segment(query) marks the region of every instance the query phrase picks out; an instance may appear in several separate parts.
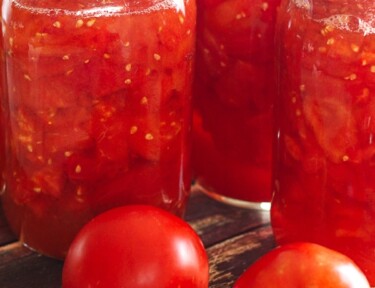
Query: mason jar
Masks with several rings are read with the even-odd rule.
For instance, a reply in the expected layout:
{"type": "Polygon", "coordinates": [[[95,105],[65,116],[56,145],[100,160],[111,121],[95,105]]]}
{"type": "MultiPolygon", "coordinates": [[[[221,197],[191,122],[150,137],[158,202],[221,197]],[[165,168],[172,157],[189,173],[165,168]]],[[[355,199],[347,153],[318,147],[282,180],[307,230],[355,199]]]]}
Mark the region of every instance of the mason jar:
{"type": "Polygon", "coordinates": [[[190,189],[190,138],[192,74],[195,43],[195,1],[162,0],[128,1],[119,0],[105,1],[94,0],[74,1],[46,0],[5,0],[3,7],[4,37],[6,57],[7,87],[6,103],[7,117],[5,124],[7,158],[5,179],[6,190],[2,197],[4,210],[11,227],[26,245],[49,256],[63,258],[71,241],[79,229],[92,217],[110,208],[131,204],[146,204],[158,206],[178,215],[182,215],[190,189]]]}
{"type": "Polygon", "coordinates": [[[268,203],[271,199],[272,135],[274,97],[276,93],[275,86],[275,61],[274,44],[276,13],[280,0],[198,0],[197,45],[197,52],[194,95],[193,138],[193,169],[196,182],[204,192],[220,201],[239,206],[259,208],[262,202],[268,203]]]}
{"type": "Polygon", "coordinates": [[[278,19],[279,71],[279,92],[276,113],[276,137],[273,186],[274,196],[272,203],[271,218],[275,237],[279,244],[297,241],[308,241],[318,243],[341,252],[353,259],[366,274],[371,284],[375,285],[375,140],[375,1],[288,0],[283,2],[278,19]]]}

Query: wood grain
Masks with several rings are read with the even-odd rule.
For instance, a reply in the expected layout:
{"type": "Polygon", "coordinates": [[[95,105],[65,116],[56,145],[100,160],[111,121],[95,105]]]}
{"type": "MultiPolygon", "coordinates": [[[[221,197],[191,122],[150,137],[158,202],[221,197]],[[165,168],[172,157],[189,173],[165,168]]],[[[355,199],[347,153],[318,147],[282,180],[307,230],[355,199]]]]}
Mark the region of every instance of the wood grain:
{"type": "MultiPolygon", "coordinates": [[[[274,242],[270,225],[269,212],[260,210],[251,210],[229,206],[215,201],[194,189],[188,204],[184,218],[197,232],[201,238],[206,248],[210,264],[210,288],[229,288],[243,271],[252,263],[262,255],[274,247],[274,242]]],[[[10,231],[0,211],[0,288],[61,288],[61,274],[63,262],[40,255],[23,246],[20,242],[16,242],[14,235],[10,231]]]]}

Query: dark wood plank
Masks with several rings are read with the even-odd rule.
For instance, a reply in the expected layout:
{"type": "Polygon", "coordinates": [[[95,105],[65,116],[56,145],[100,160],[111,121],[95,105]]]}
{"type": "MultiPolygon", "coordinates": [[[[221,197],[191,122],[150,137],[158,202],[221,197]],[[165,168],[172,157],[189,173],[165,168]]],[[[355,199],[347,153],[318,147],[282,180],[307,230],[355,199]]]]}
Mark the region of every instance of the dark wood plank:
{"type": "Polygon", "coordinates": [[[34,252],[27,248],[20,242],[13,242],[13,243],[1,246],[0,249],[0,269],[7,269],[9,264],[20,259],[27,257],[33,254],[34,254],[34,252]]]}
{"type": "Polygon", "coordinates": [[[226,239],[230,238],[245,232],[250,231],[258,227],[264,226],[270,224],[270,216],[269,211],[259,210],[245,209],[231,206],[218,202],[195,190],[192,194],[187,210],[187,214],[185,218],[197,232],[201,237],[203,242],[207,248],[226,239]]]}
{"type": "Polygon", "coordinates": [[[252,231],[227,240],[222,242],[207,249],[210,265],[210,288],[231,288],[237,278],[255,261],[260,257],[275,247],[275,244],[271,228],[268,224],[267,226],[258,228],[252,231]]]}
{"type": "Polygon", "coordinates": [[[61,273],[63,262],[49,258],[33,253],[27,256],[17,259],[7,264],[6,268],[0,269],[0,287],[5,288],[61,288],[61,273]]]}
{"type": "Polygon", "coordinates": [[[62,262],[38,254],[27,248],[19,242],[15,242],[10,244],[0,247],[0,287],[5,288],[23,288],[28,287],[32,288],[37,287],[46,288],[61,287],[61,272],[62,262]]]}
{"type": "MultiPolygon", "coordinates": [[[[210,263],[210,288],[229,287],[250,264],[274,246],[268,211],[250,210],[233,207],[219,203],[194,190],[189,201],[185,217],[186,221],[195,229],[202,239],[207,249],[210,263]]],[[[5,245],[6,241],[0,246],[0,288],[56,288],[61,287],[61,274],[63,262],[40,255],[26,248],[20,242],[15,242],[5,245]]],[[[12,242],[7,225],[0,227],[0,235],[6,235],[4,239],[12,242]]]]}

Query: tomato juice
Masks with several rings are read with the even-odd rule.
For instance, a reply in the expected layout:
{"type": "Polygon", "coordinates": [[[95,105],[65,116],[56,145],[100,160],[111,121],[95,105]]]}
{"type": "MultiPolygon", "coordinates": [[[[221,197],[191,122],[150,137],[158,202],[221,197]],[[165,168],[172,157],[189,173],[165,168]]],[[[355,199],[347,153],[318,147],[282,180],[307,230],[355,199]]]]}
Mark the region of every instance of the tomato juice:
{"type": "Polygon", "coordinates": [[[7,118],[5,123],[7,160],[6,190],[2,198],[5,213],[13,229],[27,245],[50,256],[63,258],[72,239],[81,226],[95,215],[113,207],[128,204],[152,204],[181,216],[190,190],[189,137],[191,117],[191,91],[193,59],[195,46],[195,3],[189,0],[183,1],[166,0],[134,2],[114,1],[100,1],[18,0],[7,1],[3,12],[8,92],[6,99],[7,118]]]}
{"type": "Polygon", "coordinates": [[[233,199],[254,202],[270,201],[271,195],[272,114],[273,98],[275,93],[274,78],[274,36],[276,13],[279,0],[220,0],[216,1],[198,0],[197,47],[196,73],[194,95],[193,156],[193,171],[198,183],[210,192],[233,199]]]}
{"type": "Polygon", "coordinates": [[[271,211],[273,228],[278,243],[301,241],[315,242],[339,251],[352,258],[365,273],[371,284],[375,286],[375,145],[374,141],[375,125],[375,30],[374,15],[375,1],[333,1],[285,1],[279,15],[280,35],[280,72],[280,97],[277,105],[277,139],[275,163],[274,197],[271,211]]]}

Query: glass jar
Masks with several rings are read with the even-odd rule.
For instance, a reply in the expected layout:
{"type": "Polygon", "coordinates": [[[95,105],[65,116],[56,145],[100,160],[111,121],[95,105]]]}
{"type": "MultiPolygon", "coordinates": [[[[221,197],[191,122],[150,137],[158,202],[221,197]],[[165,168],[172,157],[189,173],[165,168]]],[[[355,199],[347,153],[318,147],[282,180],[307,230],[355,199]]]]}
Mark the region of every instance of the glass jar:
{"type": "Polygon", "coordinates": [[[7,157],[6,190],[2,198],[5,213],[12,228],[27,245],[49,256],[63,258],[72,239],[81,226],[94,216],[112,207],[130,204],[148,204],[158,206],[178,215],[182,215],[190,189],[189,148],[190,139],[192,71],[195,42],[195,1],[162,0],[130,1],[117,0],[107,1],[90,0],[74,1],[46,0],[4,0],[3,16],[8,90],[7,103],[8,117],[5,124],[7,157]]]}
{"type": "Polygon", "coordinates": [[[290,0],[283,2],[278,23],[280,30],[279,77],[279,103],[277,103],[277,139],[273,186],[275,195],[272,203],[271,218],[276,239],[279,244],[295,241],[309,241],[318,243],[342,252],[352,258],[365,272],[371,284],[375,285],[375,140],[375,2],[367,0],[334,1],[330,0],[290,0]]]}
{"type": "Polygon", "coordinates": [[[271,198],[272,132],[272,110],[275,91],[274,78],[274,34],[277,8],[280,0],[222,0],[216,1],[198,0],[197,48],[196,72],[194,93],[193,158],[193,170],[198,184],[207,193],[215,198],[228,203],[250,207],[252,202],[269,202],[271,198]]]}

